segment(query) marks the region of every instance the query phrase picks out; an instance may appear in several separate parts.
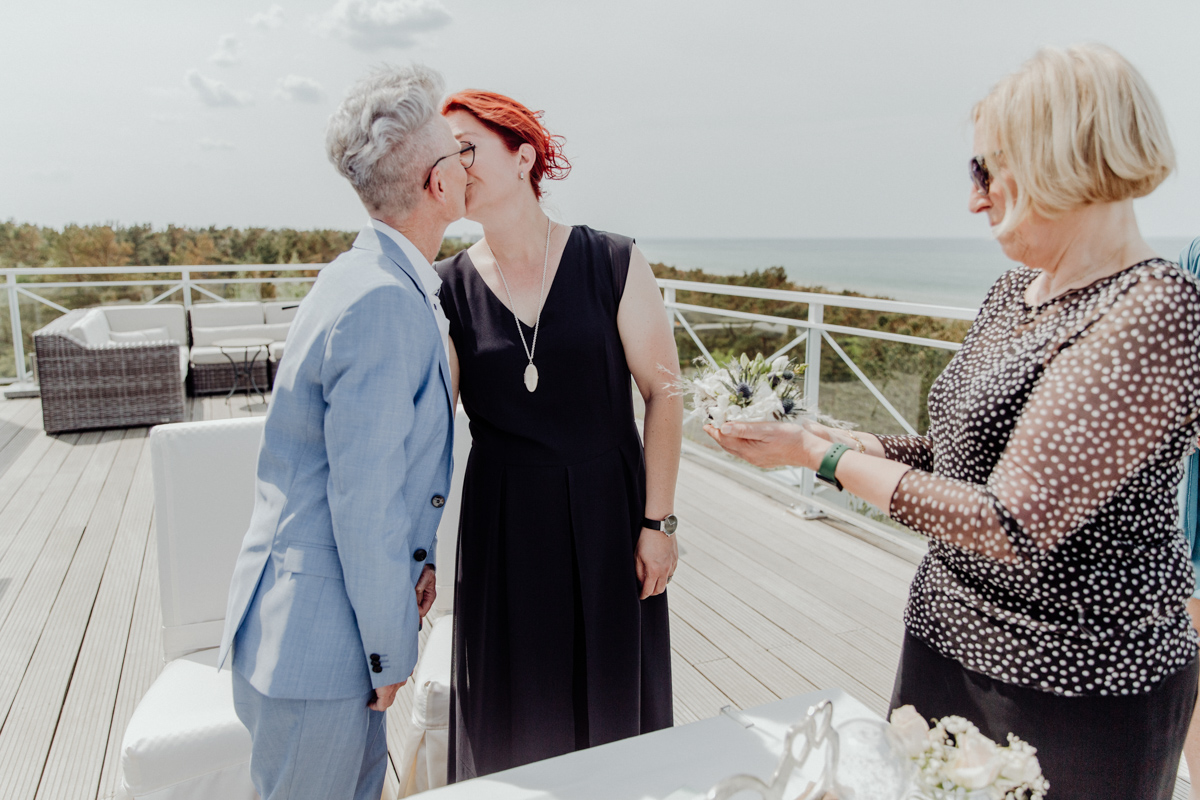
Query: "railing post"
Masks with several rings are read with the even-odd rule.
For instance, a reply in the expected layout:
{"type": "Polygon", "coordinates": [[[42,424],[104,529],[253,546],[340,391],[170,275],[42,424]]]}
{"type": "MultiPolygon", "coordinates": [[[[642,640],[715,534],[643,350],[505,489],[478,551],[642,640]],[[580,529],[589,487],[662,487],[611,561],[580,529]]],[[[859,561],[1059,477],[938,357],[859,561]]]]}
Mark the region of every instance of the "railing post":
{"type": "Polygon", "coordinates": [[[185,313],[190,319],[190,312],[192,304],[192,292],[190,274],[190,270],[181,270],[181,275],[183,302],[185,313]]]}
{"type": "MultiPolygon", "coordinates": [[[[805,398],[807,407],[815,414],[819,408],[822,331],[809,327],[806,344],[805,398]]],[[[800,491],[803,496],[812,497],[815,477],[813,471],[806,468],[802,469],[800,491]]],[[[808,322],[819,325],[823,323],[823,304],[810,302],[808,312],[808,322]]]]}
{"type": "Polygon", "coordinates": [[[28,379],[28,375],[25,364],[22,329],[19,306],[19,298],[15,273],[9,272],[7,276],[7,292],[15,362],[16,366],[16,377],[18,382],[24,382],[28,379]]]}

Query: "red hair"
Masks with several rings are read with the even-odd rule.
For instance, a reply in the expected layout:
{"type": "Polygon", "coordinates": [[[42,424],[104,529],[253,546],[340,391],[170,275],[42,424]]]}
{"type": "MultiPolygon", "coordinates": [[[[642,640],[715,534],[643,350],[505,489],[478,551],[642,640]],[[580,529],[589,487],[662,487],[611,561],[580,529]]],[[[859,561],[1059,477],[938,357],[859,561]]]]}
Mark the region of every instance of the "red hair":
{"type": "Polygon", "coordinates": [[[544,111],[533,111],[509,97],[496,93],[477,90],[465,90],[448,97],[441,108],[443,116],[455,110],[465,111],[475,117],[489,129],[501,137],[510,151],[516,152],[522,144],[528,144],[535,149],[535,160],[530,172],[530,181],[536,197],[541,198],[540,181],[544,178],[549,180],[562,179],[569,173],[571,166],[563,153],[564,137],[550,134],[541,121],[544,111]]]}

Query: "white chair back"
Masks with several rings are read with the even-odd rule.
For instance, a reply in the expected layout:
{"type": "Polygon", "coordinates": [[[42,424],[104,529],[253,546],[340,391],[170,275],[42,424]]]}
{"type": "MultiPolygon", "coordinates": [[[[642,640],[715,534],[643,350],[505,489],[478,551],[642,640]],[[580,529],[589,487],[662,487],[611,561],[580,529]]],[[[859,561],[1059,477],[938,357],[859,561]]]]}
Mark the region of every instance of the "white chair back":
{"type": "Polygon", "coordinates": [[[204,649],[220,646],[228,593],[235,563],[253,511],[257,460],[266,417],[159,425],[151,431],[151,453],[155,498],[164,654],[167,661],[204,649]]]}

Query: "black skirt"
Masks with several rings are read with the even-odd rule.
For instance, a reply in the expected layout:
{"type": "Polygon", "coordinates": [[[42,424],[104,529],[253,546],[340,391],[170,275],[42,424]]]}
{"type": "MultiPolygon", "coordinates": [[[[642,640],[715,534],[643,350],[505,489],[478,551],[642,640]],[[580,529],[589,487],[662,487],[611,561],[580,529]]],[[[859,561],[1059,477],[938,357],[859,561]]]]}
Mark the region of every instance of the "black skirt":
{"type": "Polygon", "coordinates": [[[1189,665],[1159,682],[1150,692],[1128,696],[1067,697],[1004,683],[964,668],[959,662],[942,656],[906,632],[890,708],[911,704],[928,720],[957,714],[971,721],[988,737],[1004,745],[1010,731],[1035,747],[1043,773],[1050,784],[1049,800],[1171,800],[1182,750],[1197,696],[1200,662],[1194,658],[1189,665]]]}

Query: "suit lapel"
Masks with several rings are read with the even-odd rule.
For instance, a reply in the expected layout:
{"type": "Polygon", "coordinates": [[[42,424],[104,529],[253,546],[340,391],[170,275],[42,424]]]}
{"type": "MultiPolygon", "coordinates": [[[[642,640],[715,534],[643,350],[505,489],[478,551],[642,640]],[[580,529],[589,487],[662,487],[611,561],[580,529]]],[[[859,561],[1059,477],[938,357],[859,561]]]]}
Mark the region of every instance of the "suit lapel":
{"type": "MultiPolygon", "coordinates": [[[[435,313],[426,295],[424,285],[414,267],[401,248],[387,236],[382,234],[372,226],[365,226],[354,242],[353,247],[383,253],[413,283],[428,308],[431,315],[435,313]]],[[[444,347],[439,349],[439,370],[448,404],[452,403],[450,372],[444,347]]],[[[453,408],[451,414],[453,418],[453,408]]]]}

